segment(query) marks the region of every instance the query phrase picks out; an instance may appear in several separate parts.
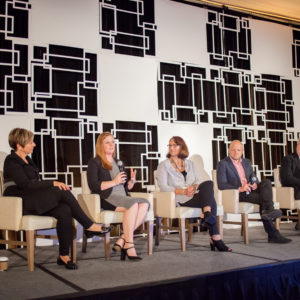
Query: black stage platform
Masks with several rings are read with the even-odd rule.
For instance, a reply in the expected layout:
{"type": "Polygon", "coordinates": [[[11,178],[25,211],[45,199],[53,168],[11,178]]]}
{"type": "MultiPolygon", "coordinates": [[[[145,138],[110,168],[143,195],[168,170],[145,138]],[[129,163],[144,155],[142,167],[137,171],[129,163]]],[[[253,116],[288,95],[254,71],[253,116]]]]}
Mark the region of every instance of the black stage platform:
{"type": "Polygon", "coordinates": [[[81,253],[80,248],[81,244],[78,244],[78,270],[70,271],[56,264],[57,246],[45,247],[37,247],[35,258],[36,262],[35,272],[28,272],[25,257],[27,249],[5,250],[0,250],[0,256],[9,256],[9,271],[0,272],[0,299],[113,299],[143,300],[199,299],[258,299],[275,300],[300,299],[300,231],[295,231],[293,223],[281,224],[281,233],[292,239],[292,243],[281,245],[268,243],[262,227],[250,227],[249,232],[250,242],[248,246],[244,244],[240,235],[240,229],[224,229],[224,239],[229,246],[233,248],[234,253],[211,252],[209,246],[209,236],[205,233],[195,233],[192,243],[187,243],[187,252],[181,252],[178,234],[167,235],[163,238],[159,247],[155,247],[153,256],[147,256],[147,244],[145,238],[136,238],[137,252],[143,256],[143,260],[139,262],[120,261],[120,257],[113,252],[110,262],[104,260],[103,242],[88,243],[87,253],[81,253]]]}

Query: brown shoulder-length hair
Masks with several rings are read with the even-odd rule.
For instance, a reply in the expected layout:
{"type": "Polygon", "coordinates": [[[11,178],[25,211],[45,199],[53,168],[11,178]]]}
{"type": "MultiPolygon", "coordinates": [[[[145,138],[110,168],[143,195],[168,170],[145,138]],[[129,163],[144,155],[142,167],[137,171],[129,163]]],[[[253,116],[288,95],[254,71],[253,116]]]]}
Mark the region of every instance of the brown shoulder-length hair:
{"type": "Polygon", "coordinates": [[[18,143],[21,147],[25,147],[25,145],[29,143],[33,139],[34,135],[31,131],[23,128],[15,128],[11,130],[8,137],[8,140],[10,147],[16,151],[17,149],[17,145],[18,143]]]}
{"type": "MultiPolygon", "coordinates": [[[[181,137],[177,136],[173,136],[169,141],[170,142],[173,140],[175,144],[180,145],[180,152],[178,156],[179,158],[184,159],[188,157],[189,155],[188,147],[187,146],[185,142],[181,137]]],[[[168,151],[167,158],[170,158],[171,156],[169,152],[168,151]]]]}
{"type": "MultiPolygon", "coordinates": [[[[104,147],[103,145],[104,139],[108,137],[109,136],[114,136],[109,132],[104,132],[98,136],[96,144],[96,155],[101,159],[102,165],[104,169],[112,170],[112,166],[110,162],[107,159],[104,151],[104,147]]],[[[112,155],[115,156],[115,153],[112,155]]]]}

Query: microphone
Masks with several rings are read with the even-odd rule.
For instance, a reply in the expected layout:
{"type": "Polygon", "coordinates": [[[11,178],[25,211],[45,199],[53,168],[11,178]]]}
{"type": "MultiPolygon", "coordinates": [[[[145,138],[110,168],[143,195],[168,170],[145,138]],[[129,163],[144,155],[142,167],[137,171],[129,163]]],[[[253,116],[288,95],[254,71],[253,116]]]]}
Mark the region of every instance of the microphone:
{"type": "Polygon", "coordinates": [[[125,171],[124,167],[124,163],[120,160],[118,160],[117,165],[120,171],[120,172],[124,172],[125,171]]]}
{"type": "MultiPolygon", "coordinates": [[[[252,185],[257,181],[257,177],[256,176],[252,176],[251,181],[251,185],[252,185]]],[[[250,186],[250,191],[248,191],[247,190],[246,195],[249,195],[252,190],[252,189],[250,186]]]]}

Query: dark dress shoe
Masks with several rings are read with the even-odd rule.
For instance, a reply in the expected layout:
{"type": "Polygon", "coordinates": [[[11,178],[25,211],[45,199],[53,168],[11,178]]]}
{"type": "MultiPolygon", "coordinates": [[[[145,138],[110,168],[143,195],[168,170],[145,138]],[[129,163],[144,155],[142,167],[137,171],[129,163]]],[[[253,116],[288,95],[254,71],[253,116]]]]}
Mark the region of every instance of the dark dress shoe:
{"type": "Polygon", "coordinates": [[[282,244],[289,243],[293,240],[283,237],[279,232],[278,234],[272,237],[269,237],[268,240],[269,243],[275,243],[282,244]]]}
{"type": "Polygon", "coordinates": [[[108,227],[102,226],[102,230],[100,231],[93,231],[85,229],[84,232],[87,238],[92,238],[94,236],[100,236],[109,232],[112,230],[112,227],[108,227]]]}
{"type": "Polygon", "coordinates": [[[273,209],[269,210],[263,210],[261,214],[261,219],[263,220],[267,220],[271,221],[277,218],[281,217],[282,213],[282,211],[278,209],[273,209]]]}
{"type": "Polygon", "coordinates": [[[64,265],[66,269],[74,270],[79,268],[78,267],[75,263],[74,264],[71,260],[66,263],[59,257],[57,259],[57,264],[60,265],[64,265]]]}
{"type": "Polygon", "coordinates": [[[211,251],[215,251],[215,249],[216,247],[218,251],[225,252],[232,252],[232,249],[227,246],[226,245],[223,241],[224,240],[215,240],[211,239],[210,243],[211,251]]]}

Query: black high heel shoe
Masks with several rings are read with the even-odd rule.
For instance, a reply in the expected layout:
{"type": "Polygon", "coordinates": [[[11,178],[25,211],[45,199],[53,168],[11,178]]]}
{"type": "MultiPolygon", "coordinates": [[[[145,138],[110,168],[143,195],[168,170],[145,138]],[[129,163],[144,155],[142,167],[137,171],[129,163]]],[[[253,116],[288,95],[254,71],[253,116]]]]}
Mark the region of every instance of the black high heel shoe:
{"type": "MultiPolygon", "coordinates": [[[[123,262],[124,261],[126,260],[126,256],[129,260],[138,261],[143,259],[139,256],[129,256],[127,252],[129,249],[136,248],[133,246],[125,249],[124,247],[121,250],[121,254],[120,258],[123,262]]],[[[126,242],[128,244],[130,244],[134,245],[135,244],[131,242],[127,242],[125,240],[124,246],[125,246],[126,242]]]]}
{"type": "MultiPolygon", "coordinates": [[[[122,248],[123,248],[120,244],[116,243],[115,242],[112,248],[113,251],[116,252],[121,252],[122,248]]],[[[124,246],[126,241],[125,240],[123,237],[118,238],[124,241],[123,247],[124,246]]]]}
{"type": "Polygon", "coordinates": [[[226,246],[224,242],[222,241],[224,240],[215,240],[211,239],[210,246],[211,247],[211,251],[215,251],[215,247],[216,249],[217,247],[218,251],[225,252],[232,252],[232,249],[226,246]]]}
{"type": "Polygon", "coordinates": [[[112,230],[112,227],[108,227],[102,226],[102,230],[100,231],[94,231],[86,229],[84,229],[84,232],[87,238],[92,238],[94,236],[100,236],[109,232],[112,230]]]}
{"type": "Polygon", "coordinates": [[[57,264],[60,265],[64,265],[66,269],[74,270],[79,268],[78,267],[78,266],[70,260],[66,263],[59,257],[57,259],[57,264]]]}

